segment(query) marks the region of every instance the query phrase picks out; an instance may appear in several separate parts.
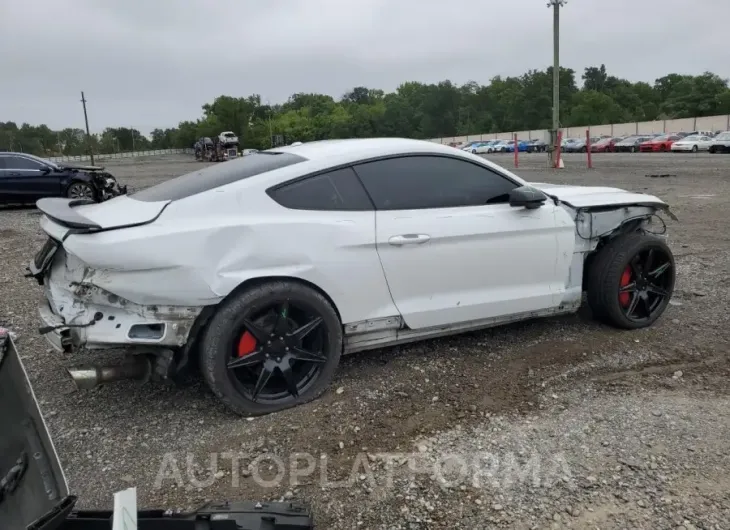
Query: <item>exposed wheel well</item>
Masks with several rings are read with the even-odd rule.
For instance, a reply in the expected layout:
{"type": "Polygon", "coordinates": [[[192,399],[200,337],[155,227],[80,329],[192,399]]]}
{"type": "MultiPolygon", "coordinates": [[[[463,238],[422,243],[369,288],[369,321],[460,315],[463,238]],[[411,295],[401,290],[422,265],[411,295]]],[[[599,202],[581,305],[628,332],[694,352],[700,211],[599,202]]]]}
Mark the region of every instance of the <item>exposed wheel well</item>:
{"type": "Polygon", "coordinates": [[[612,232],[600,238],[594,250],[586,254],[583,267],[582,290],[586,292],[586,280],[589,271],[596,257],[603,248],[612,240],[616,237],[625,234],[640,231],[644,220],[652,216],[648,215],[645,217],[635,218],[626,220],[612,232]]]}
{"type": "Polygon", "coordinates": [[[298,283],[316,291],[327,299],[334,309],[341,323],[342,321],[341,314],[336,304],[329,294],[325,292],[322,288],[313,283],[303,279],[295,277],[281,276],[266,276],[264,277],[257,277],[246,280],[240,284],[230,293],[224,298],[227,299],[249,288],[273,281],[284,281],[298,283]]]}
{"type": "Polygon", "coordinates": [[[237,295],[247,289],[273,281],[284,281],[296,283],[303,285],[316,291],[324,297],[333,307],[341,324],[342,320],[341,314],[337,306],[333,300],[325,291],[315,284],[306,280],[300,278],[284,276],[265,276],[246,280],[240,284],[234,289],[222,300],[217,305],[205,307],[194,323],[188,338],[186,345],[178,350],[176,360],[180,369],[189,370],[194,370],[198,368],[198,360],[197,349],[201,337],[209,321],[216,312],[217,308],[226,300],[237,295]]]}

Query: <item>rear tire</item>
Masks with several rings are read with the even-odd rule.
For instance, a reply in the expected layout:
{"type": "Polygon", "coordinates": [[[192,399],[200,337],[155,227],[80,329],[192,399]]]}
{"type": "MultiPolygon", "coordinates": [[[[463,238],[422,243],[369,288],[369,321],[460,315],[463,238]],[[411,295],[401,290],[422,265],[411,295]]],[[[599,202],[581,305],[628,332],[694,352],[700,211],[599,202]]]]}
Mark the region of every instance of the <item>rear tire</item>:
{"type": "Polygon", "coordinates": [[[698,151],[698,147],[699,146],[695,145],[692,147],[692,151],[693,153],[697,153],[698,151]]]}
{"type": "Polygon", "coordinates": [[[273,281],[246,289],[224,301],[210,321],[204,333],[200,351],[200,366],[203,377],[209,387],[228,409],[239,415],[255,416],[276,412],[312,401],[322,395],[330,383],[339,362],[343,346],[342,326],[337,313],[328,300],[314,289],[294,281],[273,281]],[[300,341],[297,347],[287,342],[299,330],[315,322],[319,322],[300,341]],[[250,351],[242,352],[241,347],[249,333],[250,351]],[[258,387],[265,378],[264,386],[258,387]],[[234,362],[242,364],[231,367],[234,362]],[[256,338],[257,333],[264,335],[256,338]]]}
{"type": "Polygon", "coordinates": [[[675,284],[676,272],[674,258],[670,249],[662,239],[645,233],[637,232],[618,236],[601,249],[592,261],[588,270],[586,286],[588,302],[596,319],[615,327],[623,329],[637,329],[650,326],[663,314],[671,298],[675,284]],[[633,286],[634,291],[628,290],[633,286]]]}

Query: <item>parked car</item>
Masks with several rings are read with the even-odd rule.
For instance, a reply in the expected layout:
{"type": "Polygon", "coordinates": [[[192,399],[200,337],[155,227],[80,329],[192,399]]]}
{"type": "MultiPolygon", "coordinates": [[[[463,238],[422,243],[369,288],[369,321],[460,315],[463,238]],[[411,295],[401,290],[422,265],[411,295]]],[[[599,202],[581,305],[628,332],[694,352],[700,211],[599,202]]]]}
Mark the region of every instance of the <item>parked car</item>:
{"type": "Polygon", "coordinates": [[[527,148],[527,152],[533,153],[536,152],[546,152],[548,148],[548,144],[544,141],[539,139],[533,139],[528,142],[527,148]]]}
{"type": "Polygon", "coordinates": [[[587,146],[585,141],[579,138],[569,138],[561,141],[561,151],[568,153],[587,152],[587,146]]]}
{"type": "Polygon", "coordinates": [[[591,145],[591,152],[595,153],[610,152],[615,152],[615,144],[623,139],[623,137],[606,137],[591,145]]]}
{"type": "Polygon", "coordinates": [[[259,416],[313,400],[327,389],[342,354],[474,330],[528,318],[576,312],[586,291],[594,316],[621,329],[649,327],[667,308],[675,283],[674,258],[664,239],[643,230],[647,221],[660,212],[671,214],[666,203],[654,196],[615,189],[528,183],[515,174],[483,158],[428,141],[378,138],[308,142],[298,146],[276,148],[210,166],[98,205],[57,198],[39,199],[40,225],[49,238],[28,266],[29,275],[44,286],[38,308],[43,327],[41,332],[58,351],[128,348],[131,357],[125,364],[68,371],[81,389],[124,378],[175,378],[187,365],[198,365],[208,386],[228,408],[239,414],[259,416]]]}
{"type": "Polygon", "coordinates": [[[713,142],[711,137],[704,135],[689,135],[673,143],[671,147],[671,152],[692,152],[705,151],[709,150],[713,142]]]}
{"type": "MultiPolygon", "coordinates": [[[[517,145],[518,152],[526,152],[528,149],[528,141],[518,140],[517,145]]],[[[508,152],[513,153],[515,148],[515,144],[514,140],[509,140],[503,148],[503,152],[508,152]]]]}
{"type": "Polygon", "coordinates": [[[657,136],[641,143],[639,147],[640,152],[665,152],[670,150],[674,142],[681,139],[681,137],[674,134],[668,135],[663,135],[657,136]]]}
{"type": "Polygon", "coordinates": [[[473,145],[470,152],[474,154],[486,154],[492,152],[491,147],[492,142],[488,141],[483,141],[473,145]]]}
{"type": "Polygon", "coordinates": [[[639,151],[640,144],[653,138],[653,135],[638,135],[636,136],[630,136],[620,141],[615,143],[614,147],[616,152],[635,152],[639,151]]]}
{"type": "Polygon", "coordinates": [[[471,152],[472,148],[477,145],[481,143],[482,143],[480,139],[479,141],[471,141],[464,144],[460,149],[462,150],[471,152]]]}
{"type": "Polygon", "coordinates": [[[508,144],[508,140],[498,139],[491,141],[490,145],[491,153],[497,153],[504,152],[504,150],[507,144],[508,144]]]}
{"type": "Polygon", "coordinates": [[[711,144],[707,150],[711,153],[730,153],[730,131],[724,131],[726,132],[721,132],[714,137],[711,144]]]}
{"type": "Polygon", "coordinates": [[[0,152],[0,204],[31,204],[42,198],[51,197],[67,197],[73,199],[81,199],[98,202],[126,193],[126,186],[120,186],[117,181],[104,167],[72,164],[68,162],[55,162],[32,155],[12,152],[0,152]]]}

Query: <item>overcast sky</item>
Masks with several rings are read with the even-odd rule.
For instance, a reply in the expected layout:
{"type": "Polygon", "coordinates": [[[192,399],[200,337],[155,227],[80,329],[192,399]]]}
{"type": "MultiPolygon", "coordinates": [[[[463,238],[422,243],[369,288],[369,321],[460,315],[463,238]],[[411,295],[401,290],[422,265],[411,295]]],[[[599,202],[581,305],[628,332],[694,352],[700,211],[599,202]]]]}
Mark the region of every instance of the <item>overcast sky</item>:
{"type": "MultiPolygon", "coordinates": [[[[175,126],[181,120],[199,118],[202,104],[219,95],[246,96],[256,92],[271,103],[282,102],[294,92],[321,92],[337,97],[358,84],[391,91],[404,81],[436,82],[447,78],[459,84],[472,80],[485,83],[494,76],[520,75],[529,69],[541,69],[552,63],[552,15],[544,0],[34,0],[0,0],[0,121],[47,123],[51,128],[84,127],[79,91],[85,90],[92,131],[109,126],[133,126],[147,135],[152,128],[175,126]]],[[[708,70],[730,78],[730,50],[727,45],[730,0],[570,0],[561,13],[561,64],[582,73],[584,67],[605,63],[609,73],[632,80],[651,81],[670,72],[698,74],[708,70]]]]}

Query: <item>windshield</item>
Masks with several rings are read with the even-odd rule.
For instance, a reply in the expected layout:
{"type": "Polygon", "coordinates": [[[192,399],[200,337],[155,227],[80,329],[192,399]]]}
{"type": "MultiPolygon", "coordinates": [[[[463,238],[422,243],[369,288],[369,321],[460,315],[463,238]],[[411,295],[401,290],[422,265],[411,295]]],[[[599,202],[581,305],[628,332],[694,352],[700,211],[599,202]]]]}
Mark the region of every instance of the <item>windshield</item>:
{"type": "Polygon", "coordinates": [[[224,133],[224,136],[230,138],[230,137],[234,137],[235,135],[234,133],[230,132],[226,133],[224,133]]]}
{"type": "Polygon", "coordinates": [[[725,132],[716,136],[715,139],[723,141],[727,141],[730,140],[730,132],[725,132]]]}
{"type": "Polygon", "coordinates": [[[682,141],[697,141],[701,139],[700,135],[690,135],[683,138],[682,141]]]}
{"type": "Polygon", "coordinates": [[[669,139],[669,136],[665,135],[663,135],[656,137],[652,138],[653,141],[665,141],[669,139]]]}

